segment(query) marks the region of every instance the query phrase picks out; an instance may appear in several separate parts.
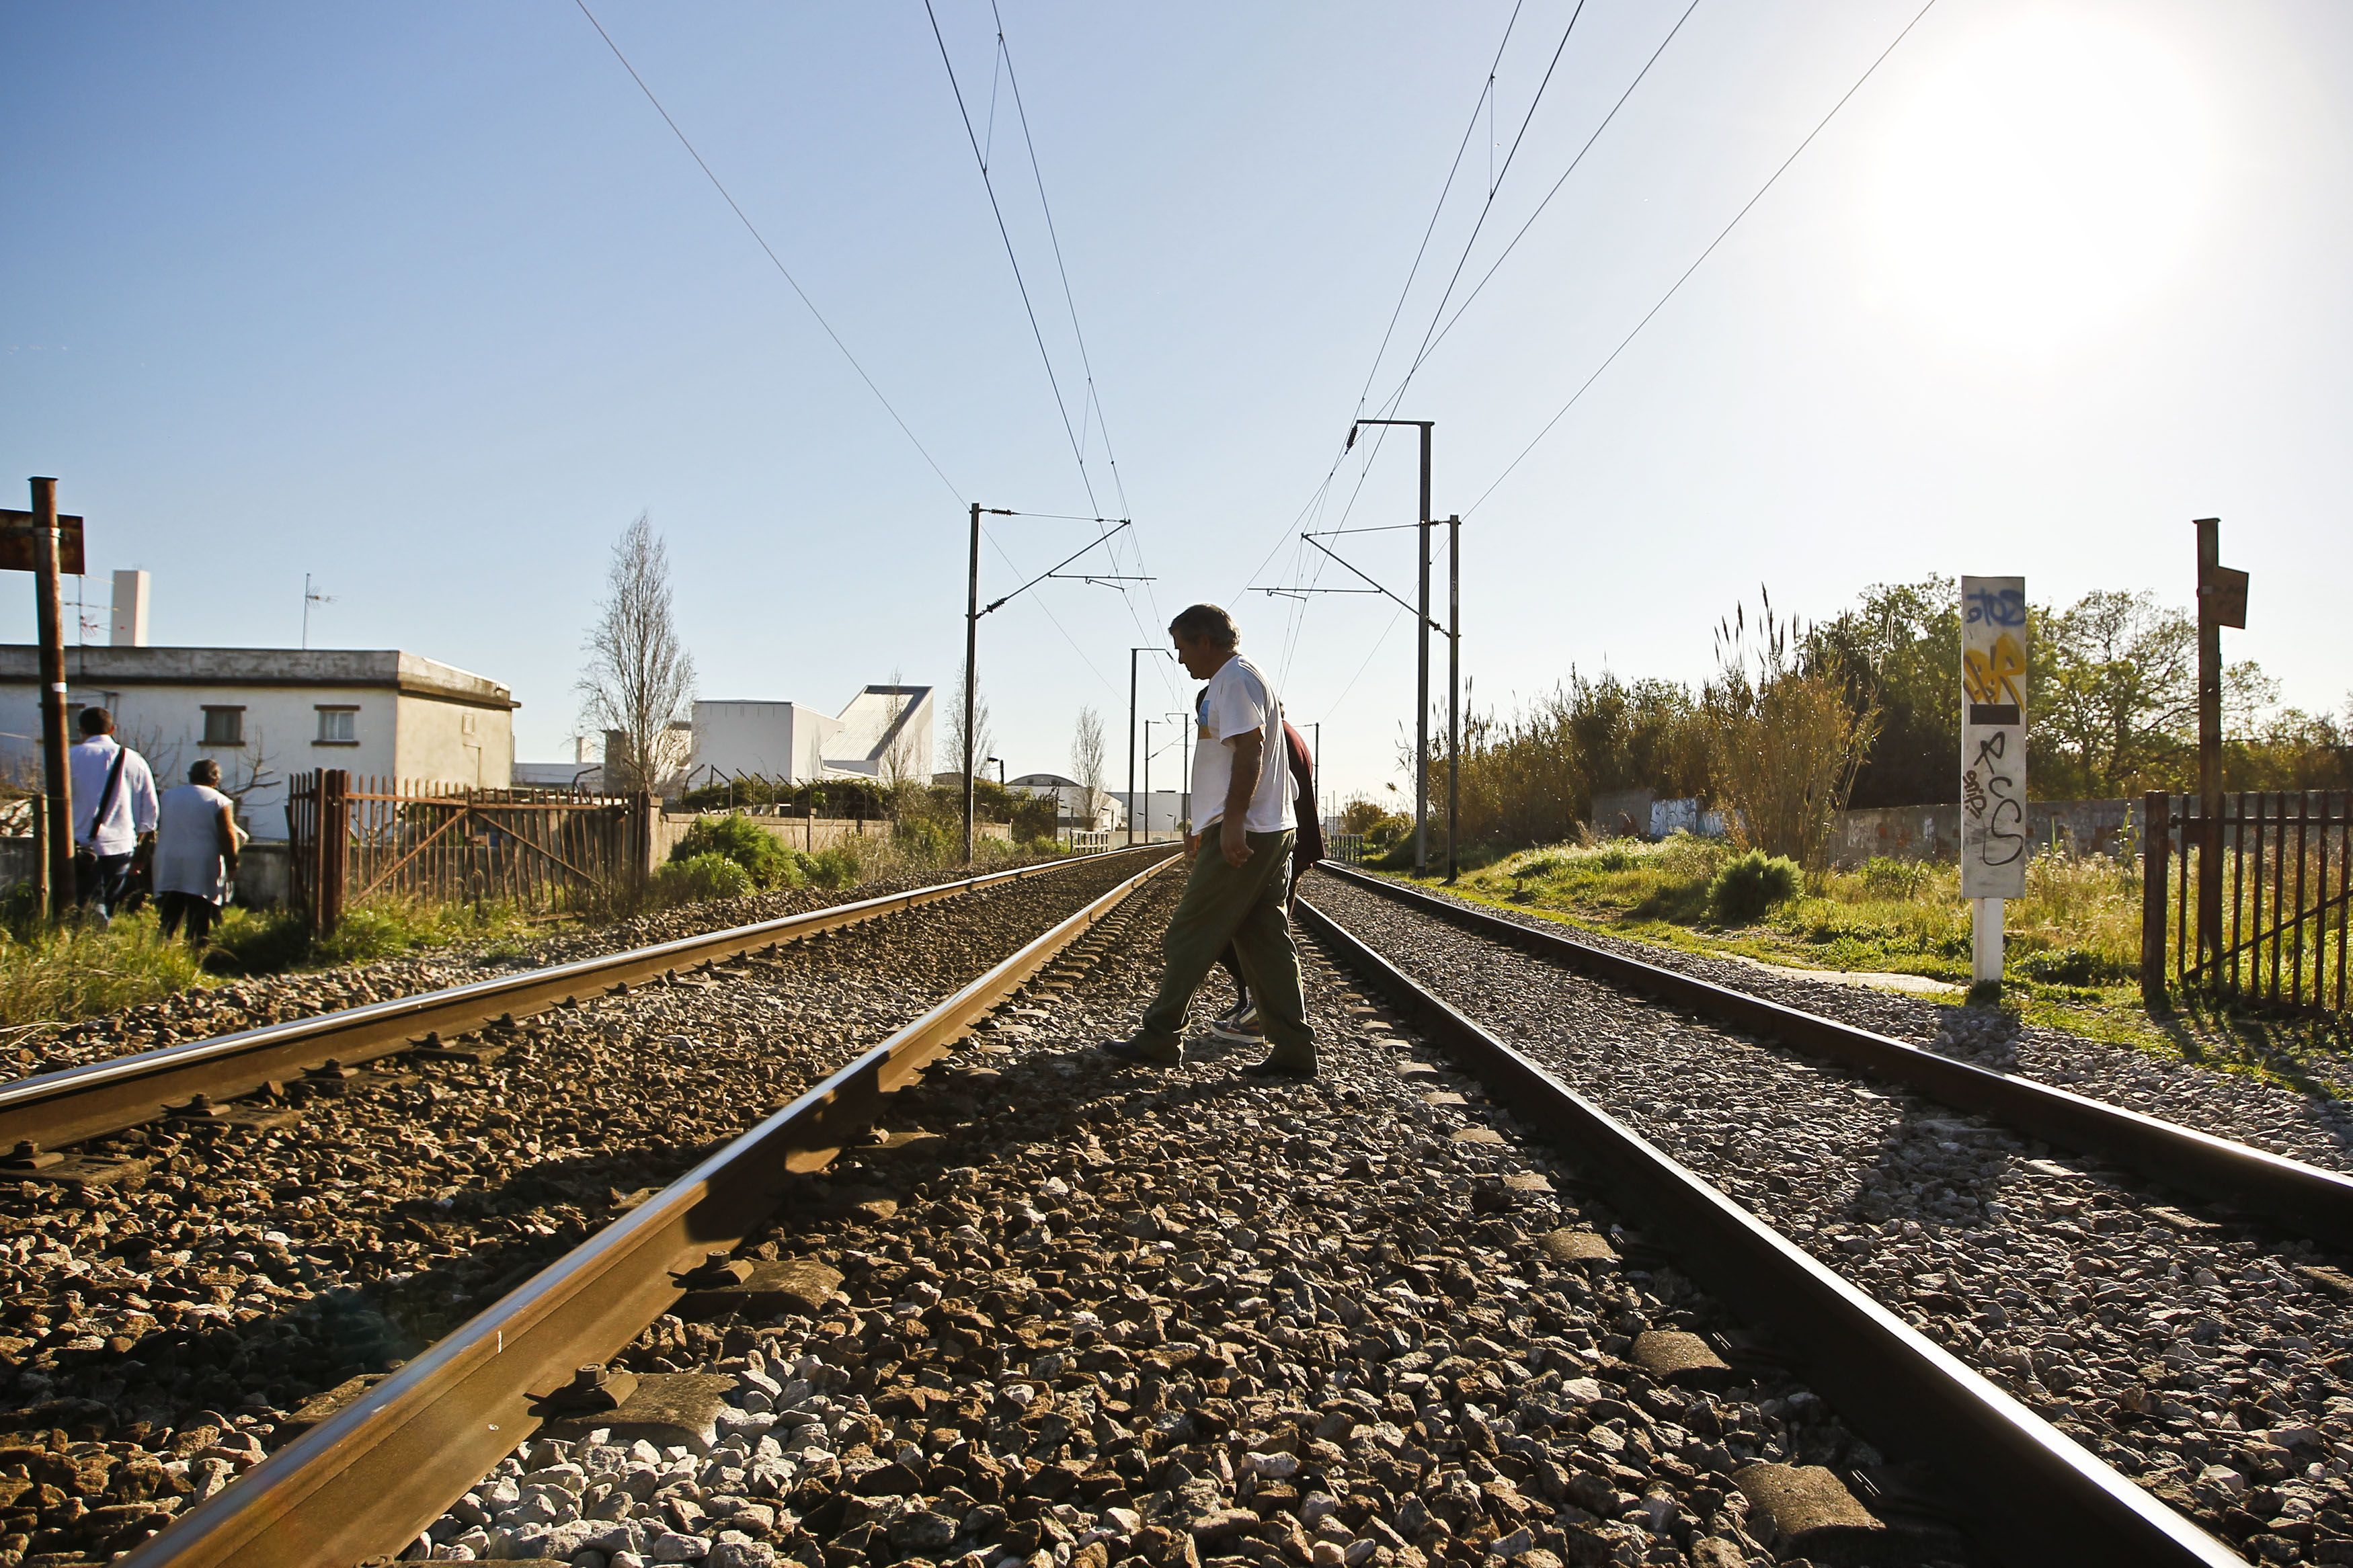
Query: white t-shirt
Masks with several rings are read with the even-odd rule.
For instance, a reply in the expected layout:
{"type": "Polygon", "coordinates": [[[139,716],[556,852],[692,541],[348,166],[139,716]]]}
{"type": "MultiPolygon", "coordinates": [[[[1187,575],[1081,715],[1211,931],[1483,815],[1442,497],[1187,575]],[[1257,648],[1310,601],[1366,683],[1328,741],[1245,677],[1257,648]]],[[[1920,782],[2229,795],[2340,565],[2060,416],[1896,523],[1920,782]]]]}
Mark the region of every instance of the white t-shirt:
{"type": "Polygon", "coordinates": [[[1244,823],[1247,832],[1270,833],[1289,830],[1294,826],[1289,765],[1279,703],[1262,673],[1239,655],[1229,658],[1209,679],[1196,706],[1199,718],[1192,775],[1192,798],[1198,833],[1221,819],[1232,773],[1232,738],[1255,731],[1261,735],[1261,771],[1244,823]]]}

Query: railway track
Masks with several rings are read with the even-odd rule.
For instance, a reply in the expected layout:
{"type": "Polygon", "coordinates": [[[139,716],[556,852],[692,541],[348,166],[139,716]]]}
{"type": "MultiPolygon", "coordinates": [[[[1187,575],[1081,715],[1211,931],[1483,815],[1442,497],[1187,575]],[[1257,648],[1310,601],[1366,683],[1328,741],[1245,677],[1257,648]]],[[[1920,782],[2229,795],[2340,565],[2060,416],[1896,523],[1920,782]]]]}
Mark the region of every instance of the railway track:
{"type": "Polygon", "coordinates": [[[1067,914],[1151,857],[1097,857],[818,910],[790,918],[26,1079],[1,1088],[15,1140],[39,1143],[0,1178],[7,1246],[0,1250],[0,1551],[74,1561],[126,1544],[251,1466],[312,1394],[410,1357],[702,1156],[1067,914]]]}
{"type": "MultiPolygon", "coordinates": [[[[1322,883],[1308,916],[1310,989],[1327,1071],[1311,1086],[1246,1085],[1210,1044],[1167,1075],[1123,1068],[1085,1047],[1129,1025],[1155,973],[1148,951],[1177,889],[1136,871],[659,1190],[381,1381],[354,1381],[298,1436],[132,1552],[132,1563],[342,1563],[395,1555],[746,1565],[964,1564],[982,1568],[1422,1568],[1432,1563],[2229,1563],[2239,1556],[1932,1339],[1934,1302],[1885,1303],[1746,1211],[1643,1136],[1655,1115],[1611,1113],[1621,1083],[1583,1063],[1583,1095],[1377,948],[1425,922],[1378,895],[1322,883]]],[[[1522,984],[1553,1035],[1583,1020],[1489,951],[1481,982],[1522,984]]],[[[2329,1560],[2316,1527],[2287,1555],[2257,1540],[2262,1560],[2329,1560]]],[[[1746,1175],[1771,1173],[1752,1137],[1746,1175]]]]}
{"type": "MultiPolygon", "coordinates": [[[[1177,890],[1166,878],[1126,906],[1089,910],[1102,929],[1057,964],[1041,941],[712,1160],[134,1553],[132,1563],[332,1563],[394,1552],[605,1563],[965,1563],[1409,1568],[1433,1561],[1693,1561],[1716,1568],[1764,1560],[1759,1538],[1813,1552],[1893,1545],[1823,1466],[1865,1475],[1881,1459],[1770,1354],[1717,1362],[1701,1334],[1732,1349],[1739,1320],[1633,1244],[1557,1152],[1491,1105],[1430,1102],[1412,1037],[1330,963],[1310,956],[1327,1074],[1311,1086],[1250,1086],[1211,1047],[1174,1074],[1137,1073],[1086,1047],[1131,1022],[1155,973],[1148,948],[1177,890]],[[912,1071],[992,1002],[1007,1006],[1018,1034],[912,1071]],[[852,1142],[866,1116],[889,1135],[852,1142]]],[[[1965,1561],[1972,1554],[1948,1526],[1923,1516],[1901,1533],[1910,1562],[1965,1561]]]]}
{"type": "Polygon", "coordinates": [[[1944,1058],[1453,904],[1355,877],[1318,877],[1309,896],[1413,983],[1564,1079],[1907,1324],[2163,1501],[2263,1561],[2353,1561],[2353,1497],[2347,1489],[2353,1396],[2337,1362],[2353,1344],[2353,1280],[2306,1237],[2335,1237],[2337,1174],[1944,1058]],[[2309,1210],[2280,1202],[2287,1183],[2316,1194],[2309,1210]],[[2182,1204],[2185,1189],[2235,1202],[2182,1204]],[[2080,1136],[2122,1126],[2126,1137],[2080,1136]]]}

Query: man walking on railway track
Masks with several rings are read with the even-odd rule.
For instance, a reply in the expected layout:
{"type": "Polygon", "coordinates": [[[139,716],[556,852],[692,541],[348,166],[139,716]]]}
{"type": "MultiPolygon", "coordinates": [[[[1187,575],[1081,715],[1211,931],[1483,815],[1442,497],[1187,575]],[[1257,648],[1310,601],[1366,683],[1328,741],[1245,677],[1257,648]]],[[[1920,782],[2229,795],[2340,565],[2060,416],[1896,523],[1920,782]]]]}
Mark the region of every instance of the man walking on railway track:
{"type": "Polygon", "coordinates": [[[1181,612],[1168,626],[1177,656],[1190,675],[1207,681],[1195,754],[1191,793],[1196,803],[1215,803],[1199,831],[1187,887],[1163,941],[1166,963],[1160,987],[1133,1037],[1103,1044],[1105,1053],[1132,1064],[1173,1065],[1182,1060],[1182,1035],[1189,1005],[1198,987],[1230,943],[1255,997],[1269,1055],[1240,1070],[1252,1079],[1306,1078],[1316,1071],[1316,1055],[1305,1017],[1300,970],[1286,909],[1295,826],[1280,701],[1261,671],[1239,655],[1239,632],[1225,609],[1197,604],[1181,612]]]}

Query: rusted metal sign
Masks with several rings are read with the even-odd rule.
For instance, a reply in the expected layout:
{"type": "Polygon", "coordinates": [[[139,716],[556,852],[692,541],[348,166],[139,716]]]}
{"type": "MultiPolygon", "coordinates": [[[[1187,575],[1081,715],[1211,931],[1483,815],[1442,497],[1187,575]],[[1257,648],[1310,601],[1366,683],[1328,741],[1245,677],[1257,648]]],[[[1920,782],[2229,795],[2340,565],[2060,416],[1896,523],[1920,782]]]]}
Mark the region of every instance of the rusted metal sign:
{"type": "MultiPolygon", "coordinates": [[[[0,508],[0,570],[34,571],[37,541],[34,512],[0,508]]],[[[82,516],[60,514],[58,518],[58,531],[59,574],[78,576],[85,572],[82,516]]]]}
{"type": "Polygon", "coordinates": [[[2026,818],[2026,715],[2029,628],[2022,577],[1965,577],[1961,579],[1963,666],[1961,818],[1961,894],[1968,899],[2016,899],[2023,896],[2030,845],[2026,818]]]}

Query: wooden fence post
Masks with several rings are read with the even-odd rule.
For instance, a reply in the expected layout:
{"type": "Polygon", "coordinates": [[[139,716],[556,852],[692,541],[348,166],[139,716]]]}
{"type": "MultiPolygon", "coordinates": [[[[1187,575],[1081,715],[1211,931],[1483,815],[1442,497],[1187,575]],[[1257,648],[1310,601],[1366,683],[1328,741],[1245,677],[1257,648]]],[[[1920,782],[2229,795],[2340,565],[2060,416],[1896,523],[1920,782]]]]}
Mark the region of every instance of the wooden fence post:
{"type": "Polygon", "coordinates": [[[658,821],[660,803],[651,792],[641,790],[633,795],[630,810],[631,868],[634,879],[640,885],[650,879],[658,866],[658,821]]]}
{"type": "Polygon", "coordinates": [[[2141,837],[2143,879],[2141,963],[2141,992],[2146,1005],[2152,1010],[2164,1010],[2168,1005],[2166,966],[2168,942],[2168,883],[2171,830],[2170,795],[2161,791],[2144,794],[2141,804],[2141,837]]]}
{"type": "Polygon", "coordinates": [[[350,847],[350,774],[347,770],[332,769],[321,771],[318,806],[318,866],[314,931],[322,936],[332,933],[343,915],[350,847]]]}

